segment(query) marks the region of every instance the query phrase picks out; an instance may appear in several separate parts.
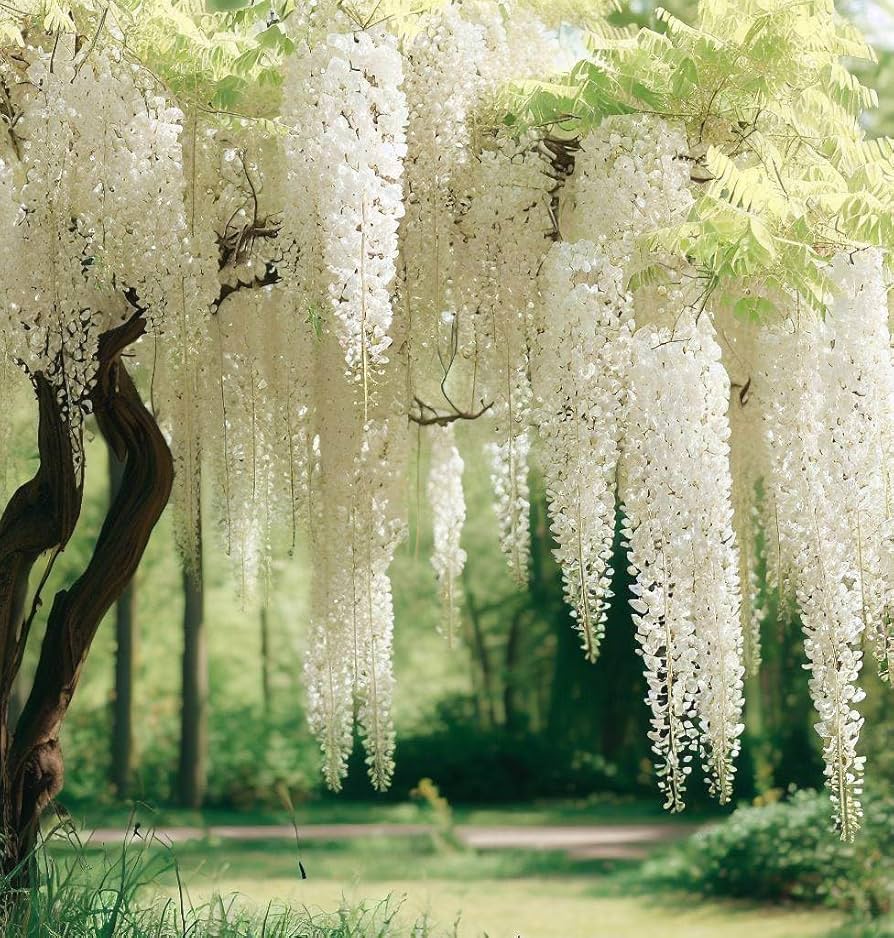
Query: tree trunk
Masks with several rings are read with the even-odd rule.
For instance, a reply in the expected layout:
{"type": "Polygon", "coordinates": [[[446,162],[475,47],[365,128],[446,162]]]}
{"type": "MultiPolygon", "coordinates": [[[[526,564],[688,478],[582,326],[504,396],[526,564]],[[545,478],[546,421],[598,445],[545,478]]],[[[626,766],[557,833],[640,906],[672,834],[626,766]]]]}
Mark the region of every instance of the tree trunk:
{"type": "Polygon", "coordinates": [[[507,730],[511,732],[521,729],[525,721],[520,710],[519,701],[520,679],[518,671],[522,633],[522,611],[515,611],[511,617],[505,649],[503,685],[503,699],[504,725],[507,730]]]}
{"type": "Polygon", "coordinates": [[[19,717],[24,707],[26,697],[23,674],[20,672],[16,676],[11,691],[8,712],[8,725],[10,734],[14,733],[19,717]]]}
{"type": "Polygon", "coordinates": [[[496,719],[492,667],[481,620],[482,616],[473,591],[467,565],[462,570],[463,594],[466,614],[463,618],[471,632],[472,641],[467,642],[473,667],[477,669],[480,675],[481,691],[482,699],[478,709],[484,714],[487,728],[496,725],[496,719]]]}
{"type": "Polygon", "coordinates": [[[0,521],[0,644],[3,654],[0,682],[0,801],[3,849],[0,869],[7,885],[27,885],[41,812],[63,787],[63,761],[58,736],[98,625],[132,578],[153,529],[170,496],[173,474],[172,457],[156,422],[144,406],[120,358],[122,351],[144,332],[144,322],[139,314],[99,338],[97,379],[90,395],[99,430],[124,466],[120,491],[109,509],[88,565],[72,586],[57,593],[50,610],[34,680],[13,734],[7,720],[11,690],[19,671],[31,625],[40,606],[40,594],[49,570],[40,580],[30,606],[25,607],[30,571],[41,554],[51,550],[49,566],[71,537],[80,511],[82,491],[74,459],[72,429],[50,383],[39,373],[33,376],[40,414],[38,436],[40,466],[36,475],[13,495],[0,521]]]}
{"type": "MultiPolygon", "coordinates": [[[[116,641],[112,741],[112,783],[119,798],[126,799],[129,795],[133,764],[133,730],[132,725],[134,674],[136,645],[135,616],[135,586],[132,580],[124,589],[116,603],[115,610],[115,623],[116,641]]],[[[113,502],[121,488],[124,466],[109,448],[109,478],[110,502],[113,502]]]]}
{"type": "Polygon", "coordinates": [[[272,699],[271,682],[271,662],[269,616],[267,600],[263,600],[260,610],[261,648],[261,672],[263,707],[265,716],[269,718],[271,710],[272,699]]]}
{"type": "Polygon", "coordinates": [[[184,567],[183,576],[184,604],[183,626],[184,642],[182,664],[182,702],[178,784],[178,798],[182,807],[200,808],[205,796],[207,773],[207,720],[208,676],[207,653],[204,626],[204,601],[202,575],[202,541],[200,528],[198,536],[198,549],[194,562],[184,567]]]}

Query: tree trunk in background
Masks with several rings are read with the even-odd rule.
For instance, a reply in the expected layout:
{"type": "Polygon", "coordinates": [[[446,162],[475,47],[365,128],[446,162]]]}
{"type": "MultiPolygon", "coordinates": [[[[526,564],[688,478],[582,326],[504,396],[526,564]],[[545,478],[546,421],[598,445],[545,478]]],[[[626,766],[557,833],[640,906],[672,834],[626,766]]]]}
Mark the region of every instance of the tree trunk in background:
{"type": "Polygon", "coordinates": [[[522,614],[519,610],[512,614],[506,643],[504,664],[503,695],[504,725],[510,732],[522,728],[525,722],[524,717],[520,709],[519,693],[520,689],[520,681],[518,673],[520,655],[522,614]]]}
{"type": "Polygon", "coordinates": [[[200,530],[198,538],[198,551],[195,563],[183,569],[184,604],[183,627],[184,640],[182,664],[182,709],[178,785],[178,800],[182,807],[200,808],[206,791],[208,735],[207,728],[208,672],[206,640],[204,626],[204,602],[202,560],[202,539],[200,530]]]}
{"type": "MultiPolygon", "coordinates": [[[[115,627],[116,639],[112,742],[112,783],[119,798],[124,799],[128,798],[133,767],[133,695],[135,652],[135,588],[133,580],[123,590],[115,605],[115,627]]],[[[109,449],[109,476],[110,504],[113,504],[120,490],[123,474],[124,464],[118,460],[113,451],[109,449]]]]}
{"type": "Polygon", "coordinates": [[[261,671],[263,707],[265,716],[269,717],[271,709],[271,667],[269,621],[269,615],[267,601],[262,602],[260,610],[261,650],[261,671]]]}
{"type": "Polygon", "coordinates": [[[462,569],[463,595],[466,614],[463,619],[468,631],[467,642],[473,669],[480,677],[480,692],[478,706],[479,713],[483,715],[486,727],[496,726],[496,719],[492,669],[488,650],[481,620],[482,614],[471,586],[468,564],[462,569]]]}

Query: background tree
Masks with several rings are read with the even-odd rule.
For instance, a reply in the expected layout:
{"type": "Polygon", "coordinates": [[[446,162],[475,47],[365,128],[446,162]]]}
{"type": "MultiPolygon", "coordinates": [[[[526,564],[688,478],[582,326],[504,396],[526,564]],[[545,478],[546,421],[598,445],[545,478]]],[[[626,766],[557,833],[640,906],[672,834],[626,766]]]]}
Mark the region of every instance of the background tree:
{"type": "Polygon", "coordinates": [[[178,788],[180,805],[197,809],[203,803],[207,778],[208,730],[208,666],[204,614],[204,590],[202,574],[202,545],[200,533],[194,562],[183,567],[183,638],[180,743],[178,769],[178,788]]]}

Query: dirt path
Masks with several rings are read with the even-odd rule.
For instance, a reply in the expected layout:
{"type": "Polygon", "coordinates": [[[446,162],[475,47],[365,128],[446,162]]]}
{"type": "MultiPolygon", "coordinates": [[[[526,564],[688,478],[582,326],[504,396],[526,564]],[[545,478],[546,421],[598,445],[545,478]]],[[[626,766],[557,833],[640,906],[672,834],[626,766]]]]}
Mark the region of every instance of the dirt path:
{"type": "MultiPolygon", "coordinates": [[[[639,859],[647,856],[657,846],[685,838],[698,829],[696,825],[639,823],[612,825],[498,826],[458,825],[455,833],[467,846],[478,849],[514,849],[563,851],[577,859],[639,859]]],[[[173,844],[206,838],[243,842],[261,842],[271,840],[294,840],[296,831],[289,825],[187,827],[164,827],[154,830],[154,836],[164,843],[173,844]]],[[[432,829],[424,824],[359,823],[355,824],[305,824],[298,826],[301,842],[333,842],[365,838],[415,837],[427,835],[432,829]]],[[[83,833],[93,844],[121,844],[128,832],[126,828],[105,828],[83,833]]]]}

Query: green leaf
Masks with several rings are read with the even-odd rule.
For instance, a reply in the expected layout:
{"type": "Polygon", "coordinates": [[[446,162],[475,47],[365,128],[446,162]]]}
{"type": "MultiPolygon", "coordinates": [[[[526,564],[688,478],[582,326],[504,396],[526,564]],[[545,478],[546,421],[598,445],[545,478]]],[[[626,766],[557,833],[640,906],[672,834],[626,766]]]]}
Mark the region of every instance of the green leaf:
{"type": "Polygon", "coordinates": [[[645,287],[662,285],[669,282],[669,275],[664,265],[658,263],[649,265],[638,271],[632,274],[628,280],[626,289],[631,292],[635,292],[640,289],[645,287]]]}
{"type": "Polygon", "coordinates": [[[209,12],[216,13],[233,11],[241,9],[252,5],[253,0],[206,0],[206,6],[209,12]]]}
{"type": "Polygon", "coordinates": [[[671,80],[671,88],[674,95],[682,97],[690,90],[698,85],[698,71],[695,63],[690,57],[685,57],[680,62],[674,71],[671,80]]]}
{"type": "Polygon", "coordinates": [[[745,319],[755,322],[761,322],[770,319],[776,315],[778,310],[775,304],[765,297],[755,296],[743,296],[735,303],[733,311],[736,316],[745,319]]]}

